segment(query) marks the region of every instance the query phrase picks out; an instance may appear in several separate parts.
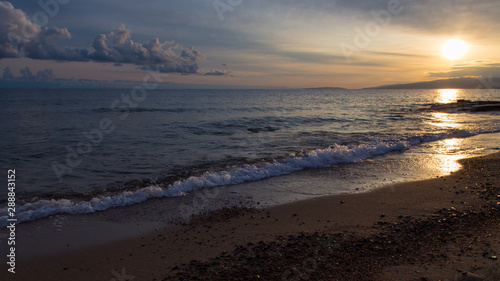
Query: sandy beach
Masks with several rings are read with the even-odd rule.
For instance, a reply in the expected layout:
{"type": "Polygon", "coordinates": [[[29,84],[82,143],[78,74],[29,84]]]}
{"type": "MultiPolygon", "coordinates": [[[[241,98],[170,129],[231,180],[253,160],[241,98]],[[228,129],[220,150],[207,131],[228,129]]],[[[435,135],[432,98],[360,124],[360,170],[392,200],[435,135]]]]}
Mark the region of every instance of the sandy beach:
{"type": "Polygon", "coordinates": [[[447,280],[500,280],[500,266],[496,257],[500,252],[499,153],[491,155],[461,161],[462,169],[448,176],[421,181],[390,185],[369,193],[323,197],[259,210],[232,208],[197,216],[188,223],[131,239],[25,261],[18,261],[15,274],[7,273],[6,266],[0,275],[2,280],[447,280]]]}

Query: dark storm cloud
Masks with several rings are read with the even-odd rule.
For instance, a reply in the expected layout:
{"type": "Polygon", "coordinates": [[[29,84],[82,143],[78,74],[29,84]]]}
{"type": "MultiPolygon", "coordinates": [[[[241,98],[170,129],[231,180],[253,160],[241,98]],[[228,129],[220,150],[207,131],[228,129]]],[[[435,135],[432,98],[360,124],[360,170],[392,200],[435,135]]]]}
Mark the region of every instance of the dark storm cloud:
{"type": "Polygon", "coordinates": [[[42,60],[111,62],[116,65],[123,64],[133,64],[147,66],[158,65],[161,72],[191,73],[199,72],[198,60],[205,58],[200,52],[192,47],[186,48],[172,42],[160,42],[158,38],[152,39],[144,44],[133,42],[131,35],[131,31],[122,24],[119,28],[106,34],[100,34],[95,38],[92,46],[94,50],[93,52],[86,48],[60,47],[54,43],[54,38],[65,39],[71,38],[71,34],[66,28],[50,27],[42,28],[38,25],[30,21],[24,12],[15,8],[8,2],[0,2],[0,59],[25,57],[42,60]]]}

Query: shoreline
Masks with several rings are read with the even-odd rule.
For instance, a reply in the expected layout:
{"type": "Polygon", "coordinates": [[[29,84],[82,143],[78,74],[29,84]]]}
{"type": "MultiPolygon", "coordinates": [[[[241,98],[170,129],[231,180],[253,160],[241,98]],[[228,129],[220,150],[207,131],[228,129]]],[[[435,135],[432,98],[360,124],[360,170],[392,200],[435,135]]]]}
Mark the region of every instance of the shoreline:
{"type": "MultiPolygon", "coordinates": [[[[252,178],[251,168],[242,172],[243,176],[232,174],[227,182],[225,172],[231,173],[245,167],[245,165],[220,172],[207,170],[203,175],[195,174],[184,181],[160,187],[154,180],[138,180],[139,187],[130,190],[126,188],[106,194],[97,193],[73,197],[71,194],[66,197],[61,195],[54,198],[38,197],[19,199],[21,206],[18,214],[21,222],[27,222],[59,216],[69,213],[77,215],[93,214],[115,208],[132,207],[157,198],[184,197],[183,193],[195,193],[203,189],[212,189],[209,186],[237,189],[244,195],[255,196],[255,201],[265,202],[269,206],[314,197],[344,193],[356,193],[378,188],[388,183],[424,179],[437,175],[445,175],[455,169],[453,162],[459,158],[492,153],[492,146],[500,140],[500,133],[461,136],[456,139],[447,137],[424,141],[417,145],[411,145],[401,150],[385,144],[380,145],[383,149],[382,153],[370,154],[379,149],[369,148],[369,155],[359,156],[350,155],[358,153],[365,154],[363,146],[357,147],[355,151],[346,152],[347,156],[342,156],[343,152],[337,151],[331,155],[327,155],[326,159],[340,157],[340,162],[327,167],[315,168],[301,168],[295,171],[280,172],[276,175],[270,174],[252,178]],[[306,189],[302,187],[312,180],[316,182],[306,189]],[[446,151],[459,150],[465,151],[451,155],[446,151]],[[477,151],[478,146],[488,152],[477,151]],[[332,180],[336,181],[336,185],[329,184],[332,180]],[[240,191],[251,188],[251,192],[240,191]],[[184,185],[188,190],[181,190],[184,185]],[[331,177],[332,173],[339,176],[331,177]]],[[[262,167],[273,166],[266,161],[262,167]]],[[[266,169],[259,172],[271,172],[266,169]]],[[[0,225],[5,226],[5,221],[0,225]]]]}
{"type": "MultiPolygon", "coordinates": [[[[22,261],[18,261],[18,273],[6,280],[60,280],[86,280],[90,277],[94,280],[110,280],[118,274],[136,277],[140,280],[177,280],[176,275],[190,274],[197,275],[202,279],[207,278],[199,268],[201,262],[216,258],[225,252],[230,262],[237,249],[252,250],[263,243],[267,245],[276,241],[276,237],[282,237],[302,235],[309,238],[316,232],[320,235],[354,235],[366,238],[381,232],[383,227],[408,217],[414,220],[424,220],[434,217],[439,210],[447,210],[452,207],[459,212],[488,205],[484,195],[480,191],[489,187],[499,187],[498,177],[500,153],[462,160],[463,168],[450,176],[427,180],[394,184],[366,193],[330,196],[289,203],[284,205],[249,211],[241,211],[237,209],[228,209],[195,219],[196,223],[176,226],[139,237],[42,258],[22,261]]],[[[387,276],[401,276],[399,280],[417,280],[408,278],[417,271],[429,278],[446,274],[447,278],[463,277],[452,264],[439,269],[429,265],[422,267],[414,264],[382,268],[380,274],[390,274],[387,276]]],[[[487,252],[493,256],[500,252],[498,223],[485,239],[495,242],[487,252]]],[[[481,263],[480,267],[490,269],[494,272],[498,272],[498,264],[496,260],[482,257],[475,257],[481,263]]],[[[283,265],[276,274],[285,274],[305,261],[300,259],[297,264],[283,265]]],[[[465,272],[471,271],[472,267],[468,268],[463,265],[465,272]]],[[[312,269],[308,267],[307,274],[313,274],[312,269]]],[[[6,274],[6,266],[1,275],[6,274]]],[[[456,260],[463,257],[453,256],[456,260]]],[[[477,275],[487,274],[470,272],[477,275]]],[[[449,251],[443,248],[443,252],[449,251]]]]}

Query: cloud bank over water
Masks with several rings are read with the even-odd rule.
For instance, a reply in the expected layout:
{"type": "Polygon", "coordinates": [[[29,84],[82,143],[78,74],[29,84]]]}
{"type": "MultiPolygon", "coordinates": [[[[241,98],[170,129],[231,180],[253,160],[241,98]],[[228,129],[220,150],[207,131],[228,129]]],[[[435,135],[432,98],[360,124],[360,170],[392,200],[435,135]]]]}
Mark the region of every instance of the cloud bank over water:
{"type": "Polygon", "coordinates": [[[131,30],[127,29],[123,24],[117,29],[105,34],[100,34],[95,37],[91,48],[61,47],[56,44],[54,39],[70,39],[71,35],[67,28],[53,27],[43,27],[31,21],[23,11],[14,7],[10,2],[2,1],[0,5],[0,58],[18,58],[25,57],[40,60],[75,61],[90,61],[120,64],[131,64],[140,65],[148,69],[152,66],[159,66],[159,71],[166,73],[177,73],[190,74],[199,72],[198,62],[206,57],[201,52],[193,47],[187,48],[169,41],[161,42],[158,38],[154,38],[145,43],[139,43],[132,40],[131,30]]]}

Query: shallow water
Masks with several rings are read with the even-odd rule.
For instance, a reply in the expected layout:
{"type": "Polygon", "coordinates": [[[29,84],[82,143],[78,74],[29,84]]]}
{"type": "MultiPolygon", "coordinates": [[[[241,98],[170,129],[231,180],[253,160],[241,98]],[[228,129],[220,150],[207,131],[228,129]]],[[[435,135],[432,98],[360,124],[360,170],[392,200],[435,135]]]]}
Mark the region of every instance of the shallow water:
{"type": "MultiPolygon", "coordinates": [[[[498,139],[484,140],[479,149],[467,144],[470,136],[491,134],[500,131],[499,115],[495,113],[446,113],[427,110],[431,104],[455,101],[459,99],[480,100],[500,100],[500,90],[210,90],[160,90],[149,92],[144,100],[126,103],[120,100],[129,93],[125,90],[7,90],[3,89],[0,114],[3,121],[0,142],[2,150],[1,166],[5,169],[16,169],[17,197],[22,205],[19,215],[21,220],[30,220],[58,213],[83,213],[141,202],[152,197],[176,197],[195,190],[216,186],[227,186],[266,179],[263,186],[278,176],[291,175],[289,188],[282,190],[255,192],[251,195],[269,194],[267,201],[283,202],[283,198],[301,198],[308,194],[312,195],[362,191],[387,181],[414,177],[425,172],[408,172],[400,177],[391,166],[394,155],[402,154],[417,159],[412,165],[419,168],[440,149],[451,155],[459,156],[485,152],[498,147],[498,139]],[[339,189],[316,190],[313,186],[295,184],[293,179],[316,168],[329,181],[335,182],[339,189]],[[354,170],[364,171],[375,162],[377,168],[370,176],[354,170]],[[353,185],[349,182],[366,182],[366,186],[353,185]],[[349,172],[343,173],[347,164],[349,172]]],[[[1,191],[0,196],[5,200],[6,192],[1,191]]]]}

